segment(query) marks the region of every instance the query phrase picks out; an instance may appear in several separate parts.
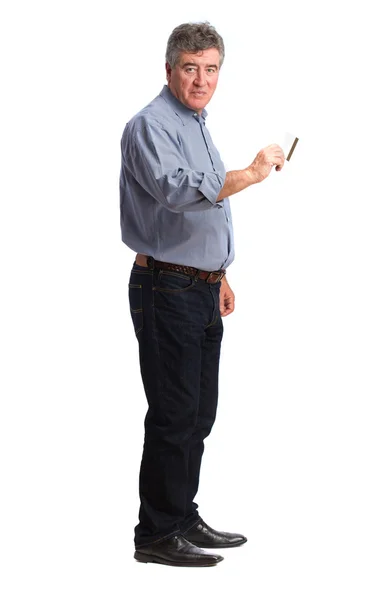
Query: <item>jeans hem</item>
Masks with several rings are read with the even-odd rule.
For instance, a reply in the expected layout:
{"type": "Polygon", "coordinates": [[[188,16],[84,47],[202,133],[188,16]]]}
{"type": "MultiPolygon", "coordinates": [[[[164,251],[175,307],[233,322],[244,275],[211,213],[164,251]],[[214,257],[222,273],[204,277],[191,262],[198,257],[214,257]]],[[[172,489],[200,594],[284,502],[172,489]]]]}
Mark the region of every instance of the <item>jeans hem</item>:
{"type": "Polygon", "coordinates": [[[186,533],[196,525],[203,520],[201,518],[200,516],[197,520],[184,531],[181,531],[181,532],[184,537],[186,533]]]}
{"type": "Polygon", "coordinates": [[[180,534],[180,530],[176,530],[162,537],[157,539],[150,542],[146,542],[141,544],[135,544],[135,548],[138,549],[146,546],[158,544],[158,543],[175,536],[173,535],[180,534]]]}

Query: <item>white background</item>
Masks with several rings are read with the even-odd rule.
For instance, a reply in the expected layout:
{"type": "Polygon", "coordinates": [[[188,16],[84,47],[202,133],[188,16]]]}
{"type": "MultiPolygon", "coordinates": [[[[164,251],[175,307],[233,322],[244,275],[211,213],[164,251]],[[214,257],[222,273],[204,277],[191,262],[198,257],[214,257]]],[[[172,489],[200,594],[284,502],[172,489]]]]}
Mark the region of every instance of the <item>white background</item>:
{"type": "Polygon", "coordinates": [[[264,600],[388,599],[388,454],[389,259],[387,156],[387,31],[382,2],[207,2],[197,7],[184,2],[44,1],[3,4],[1,23],[2,68],[1,153],[1,339],[2,343],[1,410],[1,559],[2,599],[126,600],[130,598],[260,598],[264,600]],[[231,198],[237,258],[229,270],[229,281],[236,295],[236,312],[225,320],[218,419],[206,445],[198,499],[204,519],[215,528],[245,533],[250,541],[243,547],[224,551],[225,561],[213,569],[182,569],[140,564],[133,560],[133,528],[137,522],[138,498],[137,482],[146,405],[137,362],[137,347],[128,308],[127,286],[134,255],[121,241],[119,223],[120,138],[126,121],[158,94],[165,82],[164,55],[168,36],[178,23],[208,19],[223,36],[227,52],[216,93],[208,108],[208,126],[228,169],[245,168],[262,146],[281,141],[286,130],[301,138],[285,170],[231,198]]]}

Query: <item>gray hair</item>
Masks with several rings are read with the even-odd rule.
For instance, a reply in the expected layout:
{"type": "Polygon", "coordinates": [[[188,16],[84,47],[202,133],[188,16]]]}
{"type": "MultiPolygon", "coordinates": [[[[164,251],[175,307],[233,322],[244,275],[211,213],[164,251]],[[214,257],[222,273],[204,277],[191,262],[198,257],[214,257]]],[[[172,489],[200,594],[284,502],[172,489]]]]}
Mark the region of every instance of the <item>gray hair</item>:
{"type": "Polygon", "coordinates": [[[166,54],[166,62],[173,68],[178,64],[181,52],[196,53],[206,49],[215,48],[219,51],[220,57],[220,67],[222,66],[224,59],[225,52],[223,39],[217,32],[215,28],[206,21],[198,23],[185,23],[178,26],[173,30],[168,40],[166,54]]]}

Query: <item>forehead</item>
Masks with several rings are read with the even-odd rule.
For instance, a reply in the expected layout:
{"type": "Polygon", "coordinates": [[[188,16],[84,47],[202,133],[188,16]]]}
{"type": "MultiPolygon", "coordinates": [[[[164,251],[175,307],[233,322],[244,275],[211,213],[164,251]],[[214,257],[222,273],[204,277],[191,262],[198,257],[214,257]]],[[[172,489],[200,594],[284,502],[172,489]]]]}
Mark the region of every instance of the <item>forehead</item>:
{"type": "Polygon", "coordinates": [[[220,62],[220,56],[219,51],[215,48],[208,48],[210,49],[203,50],[197,53],[193,53],[181,52],[180,57],[179,64],[182,65],[189,62],[194,64],[203,66],[207,64],[215,64],[219,66],[220,62]]]}

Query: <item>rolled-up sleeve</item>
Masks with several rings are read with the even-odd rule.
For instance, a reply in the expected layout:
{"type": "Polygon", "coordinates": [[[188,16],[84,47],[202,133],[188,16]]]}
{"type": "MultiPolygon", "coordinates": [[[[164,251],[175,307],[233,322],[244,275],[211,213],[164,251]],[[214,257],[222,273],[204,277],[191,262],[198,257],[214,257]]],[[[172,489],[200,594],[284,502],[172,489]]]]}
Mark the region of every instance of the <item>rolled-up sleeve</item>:
{"type": "Polygon", "coordinates": [[[141,121],[127,128],[122,140],[122,148],[123,160],[135,179],[148,193],[165,207],[174,212],[207,210],[213,208],[224,184],[225,177],[222,173],[198,171],[191,169],[184,156],[179,141],[156,121],[141,121]]]}

